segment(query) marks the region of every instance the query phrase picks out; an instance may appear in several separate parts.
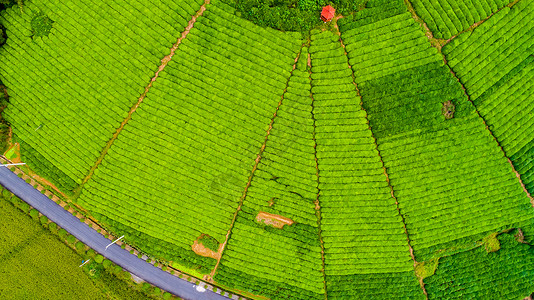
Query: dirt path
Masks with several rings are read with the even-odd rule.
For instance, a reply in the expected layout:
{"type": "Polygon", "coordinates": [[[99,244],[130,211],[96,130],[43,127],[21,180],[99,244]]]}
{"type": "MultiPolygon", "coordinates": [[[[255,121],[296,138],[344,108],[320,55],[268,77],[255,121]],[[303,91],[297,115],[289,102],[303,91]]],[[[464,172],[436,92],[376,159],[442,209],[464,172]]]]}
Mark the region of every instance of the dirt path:
{"type": "MultiPolygon", "coordinates": [[[[323,281],[325,293],[325,300],[329,299],[328,298],[327,294],[327,283],[326,279],[325,264],[324,243],[322,237],[321,222],[322,218],[321,213],[321,209],[319,197],[320,197],[319,180],[320,173],[318,165],[317,152],[317,144],[315,136],[316,132],[316,121],[314,113],[314,105],[315,101],[313,95],[310,89],[310,97],[312,101],[311,105],[312,107],[312,115],[313,123],[314,131],[313,129],[314,152],[315,166],[316,170],[317,182],[317,193],[315,201],[314,200],[316,214],[318,225],[318,237],[320,242],[321,250],[322,267],[323,281]]],[[[311,54],[308,52],[307,62],[310,81],[312,80],[311,76],[312,76],[311,54]]],[[[337,25],[338,16],[335,23],[337,27],[337,25]]]]}
{"type": "Polygon", "coordinates": [[[515,4],[519,2],[519,0],[516,0],[499,9],[495,12],[491,14],[487,17],[480,21],[473,24],[468,28],[462,31],[448,39],[443,42],[445,43],[441,46],[443,46],[448,43],[455,38],[463,33],[474,30],[477,27],[482,24],[490,18],[495,14],[505,8],[503,7],[508,7],[512,8],[515,4]]]}
{"type": "Polygon", "coordinates": [[[441,49],[445,43],[445,39],[439,39],[435,38],[432,32],[429,28],[425,21],[420,17],[417,14],[413,6],[409,0],[404,0],[405,4],[406,5],[409,12],[411,13],[414,20],[423,27],[425,34],[430,41],[431,45],[436,48],[437,48],[440,53],[441,53],[441,49]]]}
{"type": "Polygon", "coordinates": [[[171,53],[161,60],[161,64],[151,80],[145,88],[145,90],[138,99],[138,100],[130,109],[126,118],[122,122],[112,137],[107,143],[97,160],[90,170],[87,176],[83,180],[81,185],[75,190],[74,197],[78,196],[83,186],[92,176],[112,145],[115,140],[119,135],[134,113],[146,96],[149,90],[157,79],[160,72],[164,70],[170,60],[171,60],[183,39],[185,39],[190,31],[193,27],[198,17],[202,15],[206,9],[206,7],[210,2],[210,0],[206,0],[190,21],[175,44],[171,48],[171,53]]]}
{"type": "MultiPolygon", "coordinates": [[[[375,147],[379,156],[382,166],[385,177],[389,187],[391,196],[395,201],[397,211],[401,218],[409,249],[410,255],[413,261],[414,273],[418,264],[418,263],[415,257],[414,252],[412,247],[407,229],[404,215],[401,213],[398,200],[394,194],[394,190],[390,182],[389,176],[379,149],[378,148],[377,140],[371,128],[367,113],[366,114],[366,120],[368,127],[371,132],[375,147]]],[[[364,104],[363,103],[363,98],[357,85],[355,79],[354,71],[348,61],[347,51],[344,52],[347,57],[347,66],[351,69],[352,73],[353,80],[352,81],[355,87],[356,87],[357,93],[361,100],[360,105],[364,104]]],[[[428,294],[426,290],[425,285],[422,278],[418,278],[420,286],[427,300],[428,298],[428,294]]],[[[337,33],[340,37],[339,41],[344,50],[345,46],[341,37],[341,34],[338,27],[336,22],[337,33]]],[[[361,109],[365,111],[362,105],[361,109]]]]}
{"type": "Polygon", "coordinates": [[[418,16],[413,6],[409,0],[404,0],[409,12],[411,13],[413,18],[424,28],[425,34],[429,39],[433,47],[437,48],[440,53],[443,46],[447,44],[452,40],[458,36],[466,32],[474,30],[477,27],[482,24],[495,14],[502,10],[505,7],[513,7],[520,0],[515,0],[507,5],[499,9],[495,12],[491,14],[487,17],[473,24],[466,29],[461,31],[457,34],[452,36],[448,39],[439,39],[435,38],[432,32],[429,28],[426,23],[422,18],[418,16]]]}
{"type": "MultiPolygon", "coordinates": [[[[219,258],[214,268],[210,273],[208,280],[213,283],[213,279],[215,275],[217,269],[220,263],[220,257],[222,257],[223,252],[229,239],[230,235],[236,220],[238,212],[240,211],[247,193],[248,189],[250,186],[254,173],[257,168],[260,161],[267,142],[269,136],[272,129],[272,126],[277,115],[278,110],[282,104],[284,98],[284,94],[286,93],[290,78],[291,78],[294,70],[295,70],[297,61],[300,56],[300,49],[297,54],[293,64],[292,69],[288,78],[280,100],[278,104],[271,120],[263,143],[257,156],[255,160],[255,164],[248,179],[248,181],[240,200],[225,238],[225,241],[220,245],[219,252],[219,258]]],[[[301,48],[305,45],[303,44],[301,48]]]]}

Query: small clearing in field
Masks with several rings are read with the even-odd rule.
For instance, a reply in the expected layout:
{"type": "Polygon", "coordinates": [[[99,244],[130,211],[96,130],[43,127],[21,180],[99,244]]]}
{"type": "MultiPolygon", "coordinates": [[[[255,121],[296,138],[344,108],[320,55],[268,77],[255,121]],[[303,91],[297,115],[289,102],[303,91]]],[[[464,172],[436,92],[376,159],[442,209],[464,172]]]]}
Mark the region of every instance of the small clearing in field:
{"type": "Polygon", "coordinates": [[[257,216],[256,217],[256,221],[261,222],[262,222],[267,225],[271,225],[276,228],[283,228],[284,225],[291,225],[295,222],[294,221],[286,217],[281,216],[264,212],[259,212],[257,216]]]}
{"type": "Polygon", "coordinates": [[[197,241],[199,240],[195,240],[192,246],[192,250],[198,255],[206,257],[210,257],[216,259],[216,260],[220,259],[221,253],[213,251],[213,250],[207,248],[202,244],[197,241]]]}

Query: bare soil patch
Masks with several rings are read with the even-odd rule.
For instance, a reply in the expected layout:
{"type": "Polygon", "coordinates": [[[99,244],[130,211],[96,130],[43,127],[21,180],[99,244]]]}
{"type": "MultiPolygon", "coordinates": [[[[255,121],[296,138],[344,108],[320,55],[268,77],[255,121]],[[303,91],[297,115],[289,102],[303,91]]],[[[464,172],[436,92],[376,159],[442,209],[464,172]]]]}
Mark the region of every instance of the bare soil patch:
{"type": "Polygon", "coordinates": [[[284,225],[290,225],[294,224],[294,221],[289,218],[265,212],[259,212],[257,216],[256,215],[256,220],[257,222],[261,222],[267,225],[271,225],[276,228],[282,229],[284,225]]]}
{"type": "Polygon", "coordinates": [[[195,240],[192,246],[192,250],[198,255],[206,257],[210,257],[215,259],[218,260],[220,259],[221,253],[213,251],[213,250],[207,248],[202,244],[197,241],[199,240],[195,240]]]}

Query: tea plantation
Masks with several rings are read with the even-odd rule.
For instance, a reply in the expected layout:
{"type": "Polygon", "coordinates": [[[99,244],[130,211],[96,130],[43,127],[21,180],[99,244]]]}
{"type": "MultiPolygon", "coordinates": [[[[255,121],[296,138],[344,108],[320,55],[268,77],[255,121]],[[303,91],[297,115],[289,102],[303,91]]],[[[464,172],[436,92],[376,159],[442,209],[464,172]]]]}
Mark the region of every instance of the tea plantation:
{"type": "Polygon", "coordinates": [[[11,131],[2,130],[6,146],[20,145],[21,160],[64,195],[66,200],[130,245],[178,269],[249,298],[269,299],[522,299],[534,293],[534,57],[534,0],[384,0],[255,2],[224,0],[155,0],[77,1],[33,0],[3,10],[0,17],[6,40],[0,51],[0,79],[10,100],[1,114],[11,131]],[[329,22],[316,22],[323,4],[339,8],[337,16],[329,22]]]}

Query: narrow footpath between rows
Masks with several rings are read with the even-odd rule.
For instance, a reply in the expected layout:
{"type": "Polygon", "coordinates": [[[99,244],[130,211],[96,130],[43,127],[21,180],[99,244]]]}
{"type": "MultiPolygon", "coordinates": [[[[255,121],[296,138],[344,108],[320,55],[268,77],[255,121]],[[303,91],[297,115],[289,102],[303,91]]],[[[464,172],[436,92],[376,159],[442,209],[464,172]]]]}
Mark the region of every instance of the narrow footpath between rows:
{"type": "Polygon", "coordinates": [[[131,273],[150,283],[183,299],[219,300],[228,299],[228,298],[208,290],[204,292],[197,292],[195,284],[170,274],[144,261],[129,253],[127,250],[121,249],[119,245],[114,244],[105,251],[105,247],[111,242],[95,230],[84,223],[46,196],[42,194],[12,172],[6,167],[0,167],[0,184],[33,207],[88,246],[131,273]]]}

